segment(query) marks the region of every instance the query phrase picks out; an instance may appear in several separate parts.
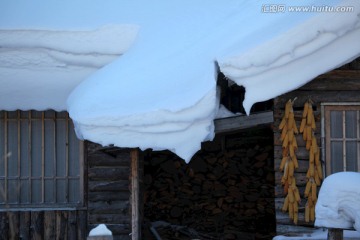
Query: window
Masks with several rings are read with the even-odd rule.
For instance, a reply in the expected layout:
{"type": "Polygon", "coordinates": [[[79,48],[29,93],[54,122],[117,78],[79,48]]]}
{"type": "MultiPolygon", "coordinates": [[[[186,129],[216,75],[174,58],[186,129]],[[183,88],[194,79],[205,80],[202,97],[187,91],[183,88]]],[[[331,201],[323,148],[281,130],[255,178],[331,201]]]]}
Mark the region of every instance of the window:
{"type": "Polygon", "coordinates": [[[324,127],[326,156],[326,169],[327,175],[337,172],[344,171],[360,171],[360,118],[360,104],[348,103],[341,105],[334,103],[332,104],[323,104],[323,110],[325,123],[324,127]]]}
{"type": "Polygon", "coordinates": [[[82,183],[83,181],[82,171],[83,157],[83,143],[76,138],[73,125],[66,112],[44,111],[46,112],[28,111],[0,111],[0,210],[7,208],[36,207],[48,207],[55,208],[80,206],[83,201],[82,183]]]}

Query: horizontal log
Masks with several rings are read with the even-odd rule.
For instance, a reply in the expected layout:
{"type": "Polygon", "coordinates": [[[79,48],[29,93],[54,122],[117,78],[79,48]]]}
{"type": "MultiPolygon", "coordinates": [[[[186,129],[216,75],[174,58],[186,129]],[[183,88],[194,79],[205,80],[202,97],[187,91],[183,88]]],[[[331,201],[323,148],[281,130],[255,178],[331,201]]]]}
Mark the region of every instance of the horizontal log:
{"type": "Polygon", "coordinates": [[[119,180],[117,181],[105,181],[107,182],[101,181],[89,181],[88,188],[89,191],[95,191],[99,192],[104,191],[125,191],[129,189],[129,184],[130,184],[129,180],[119,180]]]}
{"type": "Polygon", "coordinates": [[[130,205],[129,201],[125,201],[124,200],[120,201],[107,201],[89,202],[88,204],[88,208],[91,213],[91,214],[96,213],[112,213],[116,212],[121,213],[126,213],[129,211],[130,205]]]}
{"type": "Polygon", "coordinates": [[[117,213],[113,213],[111,214],[90,214],[88,218],[89,223],[92,224],[102,224],[100,223],[109,224],[107,223],[116,224],[130,224],[131,220],[130,219],[130,215],[128,214],[126,215],[117,213]]]}
{"type": "Polygon", "coordinates": [[[88,172],[88,176],[89,180],[107,180],[111,181],[116,180],[128,180],[129,178],[129,167],[111,167],[103,168],[97,167],[99,168],[89,168],[88,172]]]}
{"type": "Polygon", "coordinates": [[[273,120],[273,115],[272,111],[269,111],[265,112],[252,114],[248,116],[244,115],[233,117],[220,119],[216,119],[215,122],[215,132],[218,133],[230,132],[233,131],[245,129],[256,127],[263,125],[267,125],[272,124],[273,120]]]}
{"type": "Polygon", "coordinates": [[[116,192],[89,192],[88,195],[89,202],[106,201],[126,200],[129,200],[130,195],[130,191],[118,191],[116,192]]]}
{"type": "Polygon", "coordinates": [[[118,166],[129,166],[130,164],[130,158],[125,154],[127,153],[121,153],[121,155],[119,155],[113,156],[107,153],[101,152],[90,153],[87,159],[90,167],[94,167],[99,166],[103,167],[118,166]]]}

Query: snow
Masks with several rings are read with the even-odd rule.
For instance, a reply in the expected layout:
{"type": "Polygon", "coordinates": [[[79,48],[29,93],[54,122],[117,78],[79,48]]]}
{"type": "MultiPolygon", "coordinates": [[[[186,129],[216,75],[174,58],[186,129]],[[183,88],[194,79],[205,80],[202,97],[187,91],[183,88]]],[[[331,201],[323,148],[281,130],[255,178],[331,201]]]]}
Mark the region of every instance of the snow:
{"type": "Polygon", "coordinates": [[[187,161],[199,150],[202,141],[211,140],[214,135],[214,120],[219,110],[219,102],[216,78],[219,69],[229,79],[246,88],[244,107],[248,114],[254,102],[267,100],[298,87],[320,74],[352,60],[360,54],[360,2],[356,0],[314,0],[294,1],[280,0],[275,3],[286,7],[285,12],[269,13],[263,12],[265,5],[274,3],[264,1],[227,0],[225,4],[220,0],[204,1],[179,0],[169,1],[155,0],[150,3],[144,0],[72,1],[68,0],[54,3],[49,1],[35,0],[30,3],[23,1],[0,2],[0,39],[0,80],[3,86],[0,90],[0,109],[42,109],[68,110],[75,124],[78,137],[105,145],[112,144],[121,147],[139,147],[143,149],[151,148],[155,150],[169,149],[187,161]],[[292,12],[288,10],[289,4],[307,6],[353,6],[355,10],[345,13],[325,12],[292,12]]]}
{"type": "Polygon", "coordinates": [[[0,78],[2,86],[0,90],[0,109],[7,110],[12,110],[21,109],[26,110],[31,109],[44,110],[49,108],[60,111],[66,110],[66,101],[71,91],[83,80],[102,67],[111,62],[127,50],[135,38],[138,30],[136,25],[108,25],[92,30],[81,31],[47,30],[0,30],[0,78]]]}
{"type": "Polygon", "coordinates": [[[321,186],[315,210],[316,212],[316,217],[315,226],[331,228],[337,228],[348,229],[355,228],[360,234],[360,173],[356,172],[341,172],[330,175],[326,178],[321,186]]]}
{"type": "Polygon", "coordinates": [[[105,224],[99,224],[96,228],[92,229],[89,234],[89,238],[91,236],[107,236],[112,235],[112,232],[107,228],[105,224]]]}
{"type": "MultiPolygon", "coordinates": [[[[309,239],[318,240],[326,240],[327,238],[328,231],[329,230],[320,228],[318,229],[313,229],[315,230],[311,233],[302,234],[298,236],[286,236],[280,235],[273,238],[273,240],[305,240],[309,239]]],[[[344,231],[343,235],[345,240],[347,239],[356,240],[360,239],[360,233],[356,231],[344,230],[344,231]]]]}

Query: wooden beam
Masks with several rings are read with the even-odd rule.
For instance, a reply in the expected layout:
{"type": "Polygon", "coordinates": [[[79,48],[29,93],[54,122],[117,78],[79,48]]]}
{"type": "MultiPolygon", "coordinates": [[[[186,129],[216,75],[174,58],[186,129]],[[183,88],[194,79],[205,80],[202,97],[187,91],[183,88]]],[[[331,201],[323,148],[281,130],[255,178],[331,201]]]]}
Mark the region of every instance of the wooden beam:
{"type": "Polygon", "coordinates": [[[242,115],[234,117],[224,118],[215,120],[215,132],[218,133],[222,133],[232,131],[257,127],[264,125],[272,124],[274,120],[273,115],[273,111],[265,111],[267,112],[255,113],[248,116],[246,115],[242,115]]]}
{"type": "Polygon", "coordinates": [[[141,227],[140,206],[140,202],[139,200],[140,194],[139,175],[139,153],[138,149],[131,149],[131,203],[131,216],[132,240],[136,240],[141,239],[141,227]]]}

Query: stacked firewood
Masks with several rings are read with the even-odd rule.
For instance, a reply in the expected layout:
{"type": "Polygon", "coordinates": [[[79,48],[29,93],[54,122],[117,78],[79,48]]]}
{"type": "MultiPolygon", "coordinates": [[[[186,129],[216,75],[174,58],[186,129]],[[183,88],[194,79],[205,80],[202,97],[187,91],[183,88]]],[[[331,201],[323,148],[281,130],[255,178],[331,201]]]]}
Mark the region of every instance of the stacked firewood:
{"type": "MultiPolygon", "coordinates": [[[[168,152],[151,152],[144,160],[145,167],[144,180],[145,191],[144,200],[144,216],[149,222],[160,221],[165,221],[174,225],[189,227],[196,230],[198,234],[207,234],[217,239],[248,239],[261,238],[261,236],[270,236],[275,231],[274,206],[273,198],[274,180],[272,161],[273,148],[270,129],[270,134],[266,136],[242,136],[230,138],[221,138],[211,143],[204,144],[202,150],[188,164],[168,152]]],[[[184,239],[179,237],[170,239],[184,239]]]]}

